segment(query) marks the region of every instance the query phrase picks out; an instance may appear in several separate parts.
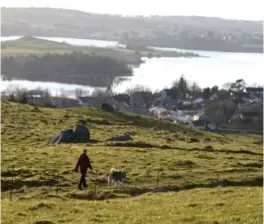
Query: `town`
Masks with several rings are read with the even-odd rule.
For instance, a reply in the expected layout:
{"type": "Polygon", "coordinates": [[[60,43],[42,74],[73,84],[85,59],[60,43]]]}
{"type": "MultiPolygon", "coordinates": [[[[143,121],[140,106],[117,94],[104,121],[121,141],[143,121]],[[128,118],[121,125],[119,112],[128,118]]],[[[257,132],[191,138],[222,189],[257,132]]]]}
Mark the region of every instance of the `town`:
{"type": "Polygon", "coordinates": [[[183,75],[181,78],[173,83],[171,88],[164,89],[161,91],[153,93],[140,85],[132,89],[128,89],[126,93],[115,94],[110,90],[96,90],[90,95],[82,89],[76,89],[73,93],[65,91],[59,96],[51,96],[48,91],[39,89],[33,90],[18,89],[11,91],[6,91],[2,92],[2,99],[43,107],[65,108],[70,107],[91,107],[104,109],[101,107],[107,103],[109,112],[128,112],[146,116],[151,116],[170,121],[176,123],[187,124],[192,126],[210,130],[216,130],[219,126],[228,127],[235,127],[239,129],[262,130],[263,116],[263,87],[254,87],[246,86],[245,80],[237,80],[233,83],[226,84],[226,87],[221,89],[217,86],[202,89],[195,83],[189,85],[183,75]]]}

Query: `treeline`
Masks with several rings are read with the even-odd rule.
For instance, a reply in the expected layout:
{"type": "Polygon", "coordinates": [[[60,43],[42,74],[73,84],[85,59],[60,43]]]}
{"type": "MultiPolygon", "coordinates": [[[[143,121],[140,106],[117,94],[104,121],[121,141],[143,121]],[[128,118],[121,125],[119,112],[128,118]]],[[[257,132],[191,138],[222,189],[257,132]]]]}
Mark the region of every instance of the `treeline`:
{"type": "Polygon", "coordinates": [[[262,21],[252,21],[230,20],[209,17],[191,16],[152,16],[147,18],[140,16],[130,17],[118,15],[97,14],[67,9],[37,8],[1,8],[2,24],[1,22],[2,36],[13,35],[51,36],[70,37],[75,37],[88,38],[90,33],[102,31],[111,34],[113,34],[108,37],[117,38],[119,33],[130,31],[139,32],[140,36],[151,31],[154,33],[172,33],[175,29],[180,31],[189,29],[198,34],[206,30],[210,30],[222,33],[263,33],[263,25],[262,21]]]}
{"type": "Polygon", "coordinates": [[[159,37],[147,38],[133,39],[129,39],[121,38],[119,42],[121,44],[132,46],[136,44],[144,46],[152,46],[170,48],[176,48],[196,50],[212,51],[235,52],[244,52],[263,53],[263,41],[260,41],[258,47],[252,46],[245,46],[241,44],[221,39],[217,39],[201,37],[184,37],[176,38],[172,36],[165,36],[163,37],[159,37]]]}
{"type": "Polygon", "coordinates": [[[11,79],[37,81],[44,81],[66,83],[72,84],[87,85],[98,87],[105,87],[111,85],[115,78],[119,76],[132,76],[132,70],[126,63],[118,61],[109,57],[105,57],[92,54],[86,54],[74,52],[69,54],[47,54],[40,56],[32,55],[17,57],[2,57],[2,73],[5,79],[11,79]]]}

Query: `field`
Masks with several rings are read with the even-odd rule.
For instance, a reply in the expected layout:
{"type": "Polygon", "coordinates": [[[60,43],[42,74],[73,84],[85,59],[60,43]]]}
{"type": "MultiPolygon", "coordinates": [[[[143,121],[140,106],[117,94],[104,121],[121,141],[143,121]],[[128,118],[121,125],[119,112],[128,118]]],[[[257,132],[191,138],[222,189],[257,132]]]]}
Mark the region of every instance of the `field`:
{"type": "Polygon", "coordinates": [[[262,223],[262,170],[263,154],[262,145],[257,142],[263,137],[259,135],[229,135],[215,134],[194,130],[183,126],[177,125],[127,113],[109,114],[96,109],[81,108],[63,109],[35,108],[31,106],[6,102],[2,102],[1,132],[2,148],[2,168],[1,172],[2,204],[2,223],[156,223],[250,223],[255,224],[262,223]],[[47,145],[48,138],[56,134],[61,130],[73,127],[80,118],[88,122],[92,137],[98,142],[83,144],[69,144],[47,145]],[[96,174],[89,173],[89,189],[82,191],[77,190],[79,174],[72,171],[83,148],[87,149],[96,174]],[[119,168],[125,170],[128,178],[124,187],[113,189],[107,188],[105,179],[111,167],[119,168]],[[105,140],[110,137],[123,134],[131,131],[134,140],[127,142],[111,142],[105,140]]]}
{"type": "Polygon", "coordinates": [[[79,46],[71,45],[66,43],[62,43],[31,37],[25,37],[15,40],[6,41],[1,43],[1,53],[2,57],[7,56],[15,56],[32,55],[55,54],[60,54],[76,52],[82,52],[86,54],[95,54],[100,56],[104,56],[113,58],[117,60],[124,60],[129,63],[137,65],[142,62],[140,56],[132,54],[134,52],[128,52],[120,51],[109,48],[104,48],[89,46],[79,46]]]}

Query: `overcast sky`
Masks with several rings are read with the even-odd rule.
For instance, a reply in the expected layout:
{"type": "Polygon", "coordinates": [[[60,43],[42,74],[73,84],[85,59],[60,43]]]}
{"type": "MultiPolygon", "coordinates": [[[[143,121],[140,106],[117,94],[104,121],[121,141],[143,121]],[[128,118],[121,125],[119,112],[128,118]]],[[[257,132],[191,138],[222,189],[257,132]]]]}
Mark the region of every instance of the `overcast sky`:
{"type": "Polygon", "coordinates": [[[231,19],[258,20],[263,20],[264,15],[263,10],[263,0],[66,0],[62,1],[56,0],[1,0],[0,3],[1,7],[41,7],[62,8],[75,9],[95,13],[119,14],[124,15],[141,15],[145,16],[154,15],[193,15],[202,16],[219,17],[231,19]]]}

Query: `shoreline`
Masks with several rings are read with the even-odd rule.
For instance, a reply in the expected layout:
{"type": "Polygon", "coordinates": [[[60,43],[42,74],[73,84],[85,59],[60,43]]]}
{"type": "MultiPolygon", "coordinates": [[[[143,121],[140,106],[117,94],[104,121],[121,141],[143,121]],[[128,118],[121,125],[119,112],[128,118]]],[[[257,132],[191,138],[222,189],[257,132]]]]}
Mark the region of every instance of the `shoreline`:
{"type": "MultiPolygon", "coordinates": [[[[72,39],[81,40],[94,41],[111,42],[115,42],[116,46],[117,47],[111,46],[105,47],[101,47],[94,45],[77,45],[66,43],[68,44],[77,47],[93,47],[114,49],[118,49],[118,45],[124,45],[123,43],[117,40],[113,40],[105,38],[96,38],[98,39],[86,37],[88,38],[79,37],[75,37],[65,36],[56,37],[48,35],[45,36],[41,35],[42,36],[37,35],[33,35],[32,37],[39,38],[48,38],[57,39],[55,38],[64,39],[72,39]]],[[[151,45],[146,45],[146,47],[151,49],[164,48],[174,50],[172,49],[177,49],[185,51],[206,51],[210,52],[229,53],[240,53],[251,54],[249,53],[263,54],[263,52],[257,51],[227,51],[211,49],[191,48],[182,47],[176,46],[171,46],[166,45],[162,46],[157,46],[153,45],[149,44],[151,45]]],[[[22,36],[13,35],[11,36],[1,36],[1,38],[15,38],[17,39],[1,40],[0,42],[2,42],[20,39],[20,38],[27,37],[22,35],[22,36]]],[[[51,40],[59,43],[63,43],[62,42],[51,40]]]]}

